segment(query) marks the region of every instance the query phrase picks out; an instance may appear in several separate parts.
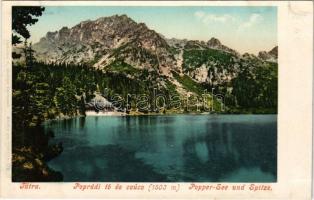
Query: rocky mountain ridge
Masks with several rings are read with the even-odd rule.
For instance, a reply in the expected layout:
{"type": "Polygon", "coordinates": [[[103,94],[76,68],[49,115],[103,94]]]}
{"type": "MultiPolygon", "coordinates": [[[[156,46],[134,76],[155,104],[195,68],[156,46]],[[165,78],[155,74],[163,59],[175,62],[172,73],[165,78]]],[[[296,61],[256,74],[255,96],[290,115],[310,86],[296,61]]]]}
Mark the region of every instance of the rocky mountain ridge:
{"type": "Polygon", "coordinates": [[[40,61],[51,63],[71,63],[75,64],[86,63],[92,67],[105,71],[109,71],[117,73],[122,73],[131,78],[139,77],[143,70],[153,73],[155,78],[148,78],[160,85],[165,85],[164,81],[162,82],[156,79],[156,74],[160,76],[164,76],[167,82],[175,86],[177,92],[183,95],[190,93],[195,93],[196,89],[190,88],[191,84],[185,85],[187,82],[195,85],[200,84],[204,84],[213,87],[224,86],[228,91],[232,91],[232,86],[228,86],[245,68],[253,73],[256,68],[265,66],[269,63],[277,63],[277,46],[268,52],[264,51],[260,52],[258,56],[246,53],[242,55],[236,51],[224,45],[216,38],[212,38],[207,41],[173,39],[168,39],[162,35],[150,29],[143,23],[137,23],[126,15],[115,15],[110,17],[103,17],[93,21],[89,20],[80,23],[71,28],[64,27],[58,31],[53,32],[49,32],[37,43],[33,45],[36,54],[36,58],[40,61]]]}
{"type": "Polygon", "coordinates": [[[151,30],[143,23],[137,23],[125,15],[115,15],[113,16],[100,18],[94,21],[84,21],[71,28],[64,27],[58,31],[53,32],[49,32],[37,43],[33,47],[37,53],[37,58],[42,61],[48,62],[67,63],[73,63],[90,62],[94,67],[103,68],[110,64],[116,60],[122,60],[126,63],[140,69],[146,68],[150,70],[160,68],[171,67],[175,61],[173,57],[168,51],[169,45],[155,31],[151,30]]]}
{"type": "Polygon", "coordinates": [[[275,47],[269,51],[268,52],[264,51],[260,51],[258,54],[258,57],[263,60],[271,62],[277,62],[278,56],[278,46],[275,47]]]}

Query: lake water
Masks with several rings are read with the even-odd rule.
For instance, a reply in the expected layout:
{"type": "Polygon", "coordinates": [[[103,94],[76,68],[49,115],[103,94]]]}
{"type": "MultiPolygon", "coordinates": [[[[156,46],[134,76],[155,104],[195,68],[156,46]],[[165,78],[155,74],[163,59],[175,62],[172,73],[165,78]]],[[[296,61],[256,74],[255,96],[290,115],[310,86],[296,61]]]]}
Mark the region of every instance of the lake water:
{"type": "Polygon", "coordinates": [[[57,157],[48,163],[51,168],[61,172],[64,177],[64,181],[117,182],[217,182],[276,182],[277,178],[277,115],[175,115],[171,116],[135,116],[113,117],[80,117],[68,120],[54,121],[45,124],[45,130],[54,132],[55,136],[51,143],[63,142],[64,151],[57,157]]]}

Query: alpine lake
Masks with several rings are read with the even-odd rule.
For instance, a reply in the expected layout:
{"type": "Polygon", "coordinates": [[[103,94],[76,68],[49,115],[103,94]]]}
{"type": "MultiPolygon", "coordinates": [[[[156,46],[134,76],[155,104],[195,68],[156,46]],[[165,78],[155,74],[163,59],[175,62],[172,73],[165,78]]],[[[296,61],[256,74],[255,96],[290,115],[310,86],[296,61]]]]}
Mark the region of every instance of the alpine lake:
{"type": "Polygon", "coordinates": [[[53,131],[55,136],[50,142],[63,144],[64,151],[57,157],[47,163],[51,168],[62,173],[64,182],[198,182],[276,182],[277,178],[277,115],[190,115],[128,116],[96,116],[78,117],[65,120],[51,121],[44,124],[45,132],[53,131]]]}

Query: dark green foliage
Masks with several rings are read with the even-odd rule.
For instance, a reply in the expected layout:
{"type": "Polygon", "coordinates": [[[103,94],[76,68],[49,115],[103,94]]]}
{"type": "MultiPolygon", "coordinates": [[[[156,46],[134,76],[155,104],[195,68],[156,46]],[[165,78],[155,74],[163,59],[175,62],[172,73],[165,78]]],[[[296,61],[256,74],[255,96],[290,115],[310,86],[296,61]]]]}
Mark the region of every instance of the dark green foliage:
{"type": "Polygon", "coordinates": [[[185,75],[181,76],[176,72],[172,71],[174,72],[172,72],[175,78],[180,83],[181,83],[184,88],[188,91],[190,91],[196,93],[198,95],[202,95],[205,89],[200,84],[195,81],[190,77],[184,74],[185,75]]]}
{"type": "Polygon", "coordinates": [[[27,42],[25,39],[24,46],[24,50],[23,48],[25,61],[26,66],[32,66],[35,60],[36,60],[34,56],[34,52],[35,52],[32,48],[32,43],[29,44],[29,46],[27,42]]]}
{"type": "Polygon", "coordinates": [[[95,79],[90,75],[92,74],[88,68],[83,66],[70,66],[50,64],[48,65],[40,63],[34,63],[31,67],[27,67],[19,65],[13,65],[13,118],[21,118],[17,121],[24,122],[24,126],[32,125],[36,126],[46,119],[57,117],[61,113],[65,115],[72,115],[76,114],[81,101],[79,97],[84,94],[86,98],[91,99],[96,88],[95,79]]]}
{"type": "MultiPolygon", "coordinates": [[[[12,33],[12,43],[13,45],[18,44],[22,42],[20,39],[21,38],[16,35],[13,35],[12,33]]],[[[13,58],[15,58],[14,55],[13,58]]]]}
{"type": "Polygon", "coordinates": [[[190,50],[185,50],[183,54],[184,62],[184,63],[183,67],[187,70],[191,69],[190,68],[194,69],[199,67],[203,64],[205,64],[211,61],[215,62],[219,65],[223,65],[225,67],[234,63],[233,61],[234,55],[231,54],[223,51],[212,49],[194,49],[190,50]]]}
{"type": "Polygon", "coordinates": [[[141,72],[141,70],[139,70],[128,64],[122,61],[117,60],[115,61],[108,66],[107,65],[106,70],[116,72],[128,74],[133,75],[141,72]]]}
{"type": "Polygon", "coordinates": [[[166,78],[165,83],[166,81],[166,86],[172,96],[177,95],[179,95],[176,89],[176,86],[168,80],[166,78]]]}
{"type": "MultiPolygon", "coordinates": [[[[212,84],[204,83],[203,87],[210,91],[214,88],[215,94],[222,94],[224,98],[224,102],[227,108],[226,112],[237,113],[277,113],[277,87],[278,67],[276,63],[265,62],[255,57],[247,57],[244,59],[235,57],[234,55],[223,51],[213,49],[194,47],[187,50],[185,50],[183,55],[184,61],[183,65],[185,72],[189,72],[204,65],[208,67],[208,74],[210,74],[210,80],[212,84]],[[230,81],[222,81],[220,75],[224,72],[235,77],[230,81]]],[[[192,92],[193,90],[193,84],[186,78],[175,75],[179,82],[192,92]]]]}
{"type": "Polygon", "coordinates": [[[251,67],[243,67],[238,76],[232,82],[234,88],[232,93],[236,98],[238,107],[246,109],[252,108],[261,109],[271,109],[275,114],[277,111],[277,107],[278,75],[278,71],[277,64],[271,63],[265,63],[262,65],[251,67]]]}
{"type": "Polygon", "coordinates": [[[22,36],[23,38],[27,39],[31,36],[30,35],[29,31],[27,30],[27,26],[35,24],[38,20],[38,19],[34,17],[38,17],[42,15],[42,13],[45,9],[44,7],[34,6],[13,6],[12,9],[12,29],[14,33],[17,33],[12,35],[12,43],[13,45],[17,44],[21,42],[20,38],[17,34],[18,34],[22,36]]]}
{"type": "Polygon", "coordinates": [[[76,87],[68,77],[64,77],[62,81],[62,82],[61,86],[56,88],[55,99],[57,109],[58,108],[60,108],[61,113],[63,113],[66,115],[75,115],[76,111],[78,107],[77,104],[78,104],[78,100],[75,95],[76,95],[77,88],[76,87]],[[63,106],[66,105],[68,106],[63,106]]]}
{"type": "MultiPolygon", "coordinates": [[[[90,101],[94,96],[95,92],[103,93],[108,88],[107,97],[111,101],[115,94],[121,96],[124,100],[122,108],[127,107],[125,100],[128,94],[136,95],[130,99],[132,109],[136,107],[136,101],[139,96],[143,94],[149,96],[149,105],[154,105],[153,99],[154,93],[161,94],[167,97],[176,94],[175,86],[156,72],[149,72],[146,70],[135,72],[141,72],[134,78],[129,78],[127,74],[112,72],[106,72],[84,65],[47,64],[34,62],[31,66],[17,65],[13,65],[13,86],[12,99],[13,105],[12,109],[13,125],[13,142],[16,147],[27,145],[33,145],[27,143],[25,139],[29,138],[28,130],[38,126],[47,119],[54,119],[60,117],[75,116],[79,114],[85,115],[85,103],[90,101]],[[164,78],[165,85],[161,86],[164,78]]],[[[120,66],[116,63],[115,69],[132,68],[127,65],[120,66]]],[[[151,111],[155,111],[154,106],[150,106],[145,112],[151,111]]]]}
{"type": "Polygon", "coordinates": [[[179,54],[180,50],[174,47],[169,47],[169,49],[168,49],[171,53],[171,54],[175,55],[173,54],[179,54]]]}
{"type": "Polygon", "coordinates": [[[155,53],[151,52],[144,48],[138,48],[139,44],[138,45],[138,41],[134,40],[119,47],[113,50],[113,52],[110,56],[110,57],[114,57],[118,59],[119,60],[123,60],[127,57],[137,60],[143,63],[148,62],[150,62],[148,63],[156,68],[157,68],[158,64],[158,59],[155,53]]]}
{"type": "Polygon", "coordinates": [[[27,67],[20,65],[13,65],[13,120],[18,122],[16,128],[21,132],[24,127],[40,125],[44,121],[48,119],[53,119],[60,116],[74,116],[78,114],[85,114],[85,102],[89,102],[94,96],[95,92],[104,93],[105,89],[109,90],[107,98],[111,99],[115,94],[120,96],[125,99],[129,93],[137,96],[143,94],[153,96],[154,88],[160,94],[169,95],[173,94],[175,90],[175,86],[166,81],[164,87],[160,84],[163,78],[155,72],[149,72],[146,70],[140,70],[136,69],[131,66],[124,63],[115,63],[110,66],[114,71],[108,71],[104,72],[100,70],[84,65],[47,64],[34,62],[31,67],[27,67]],[[136,76],[133,78],[127,77],[130,73],[136,76]]]}
{"type": "Polygon", "coordinates": [[[53,170],[53,169],[49,168],[47,164],[44,162],[40,156],[41,154],[36,152],[32,152],[31,150],[27,151],[18,149],[15,149],[12,155],[13,159],[14,159],[12,163],[12,182],[55,182],[62,181],[63,177],[63,175],[59,172],[53,170]]]}

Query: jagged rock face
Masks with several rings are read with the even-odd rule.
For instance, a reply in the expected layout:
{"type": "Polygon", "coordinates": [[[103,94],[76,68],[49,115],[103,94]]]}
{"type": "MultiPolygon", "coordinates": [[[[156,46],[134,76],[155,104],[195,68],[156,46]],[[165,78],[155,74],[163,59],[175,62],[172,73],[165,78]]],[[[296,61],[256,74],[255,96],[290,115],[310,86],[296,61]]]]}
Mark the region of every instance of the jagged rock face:
{"type": "Polygon", "coordinates": [[[260,52],[258,56],[248,53],[241,55],[236,51],[224,45],[216,38],[211,38],[208,42],[196,40],[176,39],[177,38],[167,39],[162,35],[150,29],[143,23],[137,23],[125,15],[115,15],[110,17],[103,17],[93,21],[89,20],[80,23],[71,28],[64,27],[58,31],[52,32],[48,32],[37,44],[33,45],[38,60],[46,62],[67,63],[87,63],[98,69],[108,70],[116,63],[123,63],[132,68],[143,69],[156,72],[160,75],[165,75],[170,81],[173,77],[173,71],[190,76],[195,81],[201,83],[206,83],[215,86],[229,83],[233,78],[237,77],[241,67],[253,66],[257,62],[277,62],[278,48],[276,47],[268,52],[260,52]]]}
{"type": "Polygon", "coordinates": [[[278,46],[275,47],[270,51],[268,53],[277,59],[278,57],[278,46]]]}
{"type": "Polygon", "coordinates": [[[218,48],[222,46],[221,42],[216,38],[215,39],[214,37],[210,39],[207,43],[208,46],[214,48],[218,48]]]}
{"type": "Polygon", "coordinates": [[[271,55],[267,54],[269,53],[265,51],[260,51],[262,52],[259,52],[258,56],[260,59],[267,60],[271,58],[271,55]]]}
{"type": "Polygon", "coordinates": [[[94,63],[95,67],[104,67],[115,60],[120,59],[133,66],[139,68],[148,68],[171,67],[175,62],[174,58],[168,51],[169,46],[165,40],[158,34],[154,31],[147,28],[145,24],[141,23],[136,23],[125,15],[120,16],[117,15],[113,16],[100,18],[94,21],[84,21],[71,28],[64,27],[58,31],[54,32],[48,32],[46,37],[42,38],[39,43],[35,44],[34,48],[37,53],[37,58],[46,62],[59,62],[74,63],[89,62],[94,63]]]}
{"type": "Polygon", "coordinates": [[[210,80],[208,76],[208,72],[209,72],[208,68],[203,64],[201,67],[197,68],[193,71],[190,72],[189,75],[194,78],[197,82],[203,83],[208,81],[210,80]]]}
{"type": "Polygon", "coordinates": [[[229,53],[239,56],[240,54],[236,51],[224,45],[216,38],[212,38],[207,42],[196,40],[177,40],[173,39],[167,40],[168,44],[171,46],[177,47],[178,46],[184,46],[185,49],[197,49],[202,50],[210,48],[210,49],[214,49],[223,51],[229,53]]]}
{"type": "Polygon", "coordinates": [[[255,59],[257,59],[257,56],[253,55],[255,54],[244,53],[241,57],[246,60],[255,59]]]}
{"type": "Polygon", "coordinates": [[[223,67],[223,66],[216,62],[211,62],[204,64],[200,67],[187,71],[187,74],[195,80],[200,83],[205,83],[209,84],[213,86],[224,84],[229,82],[238,75],[239,70],[239,64],[235,63],[227,67],[223,67]]]}
{"type": "Polygon", "coordinates": [[[222,44],[221,43],[218,39],[213,37],[214,38],[212,38],[207,42],[207,46],[210,48],[216,49],[231,53],[237,55],[239,55],[239,53],[232,49],[222,44]]]}
{"type": "Polygon", "coordinates": [[[270,52],[262,51],[258,53],[258,57],[263,60],[271,62],[277,62],[278,54],[278,46],[274,47],[272,50],[268,51],[270,52]]]}
{"type": "Polygon", "coordinates": [[[174,38],[168,39],[163,36],[162,36],[166,41],[167,42],[169,46],[177,48],[184,48],[184,47],[188,41],[189,40],[184,39],[180,40],[182,39],[178,39],[174,38]]]}
{"type": "Polygon", "coordinates": [[[183,65],[183,71],[195,80],[200,83],[204,83],[209,84],[213,86],[224,84],[231,81],[235,77],[239,71],[239,67],[240,57],[234,50],[229,50],[220,43],[220,41],[215,38],[206,43],[205,42],[193,41],[188,41],[185,47],[183,57],[184,58],[183,65]]]}

